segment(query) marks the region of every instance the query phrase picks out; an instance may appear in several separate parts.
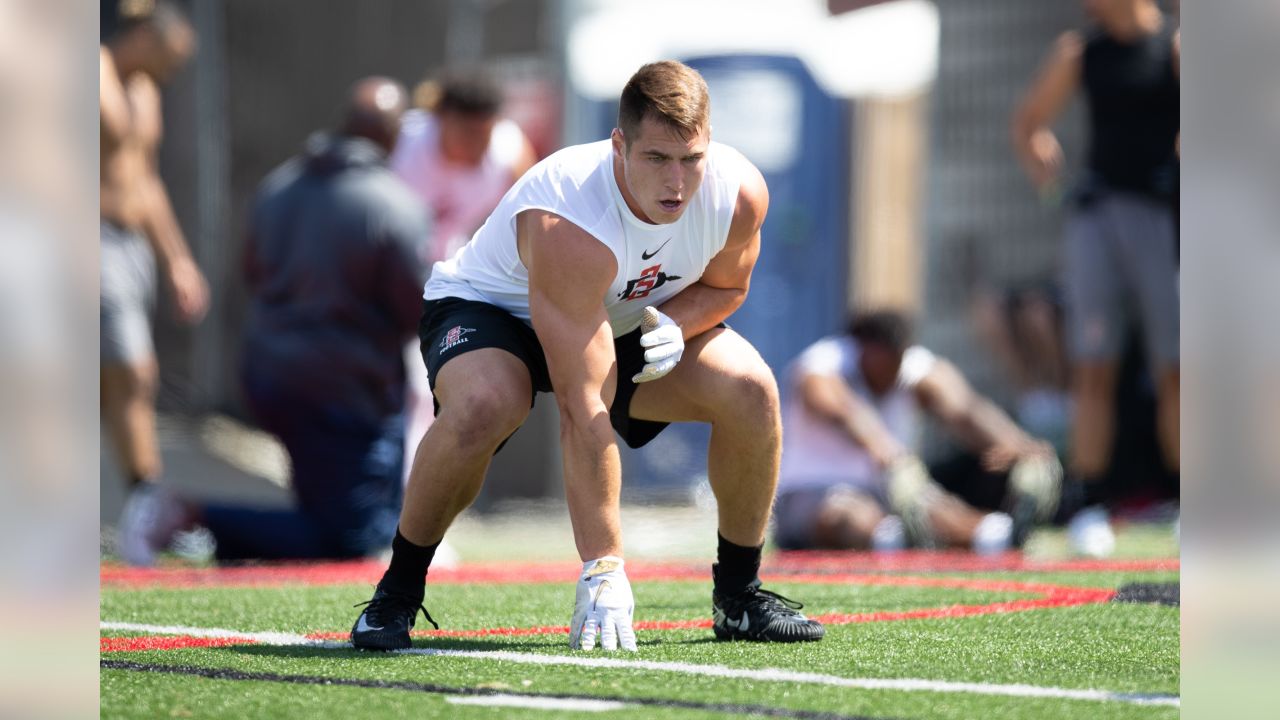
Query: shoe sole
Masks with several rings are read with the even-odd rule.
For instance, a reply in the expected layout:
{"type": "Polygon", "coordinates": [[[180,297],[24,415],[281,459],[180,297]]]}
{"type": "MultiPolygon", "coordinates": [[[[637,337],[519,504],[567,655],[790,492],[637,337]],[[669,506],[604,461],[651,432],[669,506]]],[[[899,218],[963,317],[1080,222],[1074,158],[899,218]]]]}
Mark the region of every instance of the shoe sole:
{"type": "Polygon", "coordinates": [[[411,648],[412,644],[407,638],[402,640],[398,639],[388,639],[384,642],[379,642],[375,640],[358,639],[353,635],[351,639],[354,648],[360,650],[368,650],[384,652],[411,648]]]}
{"type": "Polygon", "coordinates": [[[825,630],[820,630],[816,637],[776,637],[772,638],[755,636],[713,626],[713,631],[717,641],[739,641],[785,643],[808,642],[814,642],[822,639],[825,635],[825,630]]]}

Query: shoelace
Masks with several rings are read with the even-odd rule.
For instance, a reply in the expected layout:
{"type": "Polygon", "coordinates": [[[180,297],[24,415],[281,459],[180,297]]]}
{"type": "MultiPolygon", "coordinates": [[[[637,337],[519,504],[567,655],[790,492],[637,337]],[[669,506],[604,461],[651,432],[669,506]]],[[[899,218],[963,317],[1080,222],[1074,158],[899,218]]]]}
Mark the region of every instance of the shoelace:
{"type": "Polygon", "coordinates": [[[749,591],[754,596],[745,604],[749,607],[765,604],[782,606],[782,611],[789,615],[799,615],[799,611],[804,607],[803,603],[791,599],[774,592],[757,587],[749,591]]]}
{"type": "Polygon", "coordinates": [[[391,593],[387,593],[380,597],[376,597],[370,600],[355,604],[353,607],[369,606],[366,611],[370,616],[371,621],[379,625],[383,624],[382,618],[383,612],[392,613],[409,610],[413,611],[415,617],[419,609],[437,631],[439,626],[419,600],[407,596],[391,593]]]}

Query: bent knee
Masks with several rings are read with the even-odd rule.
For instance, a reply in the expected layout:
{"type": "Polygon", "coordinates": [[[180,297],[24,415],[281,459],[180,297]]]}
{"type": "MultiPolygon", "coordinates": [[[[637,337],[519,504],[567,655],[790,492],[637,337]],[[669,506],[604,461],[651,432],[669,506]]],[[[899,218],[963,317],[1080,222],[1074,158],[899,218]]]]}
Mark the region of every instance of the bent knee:
{"type": "Polygon", "coordinates": [[[436,423],[452,431],[460,442],[482,445],[495,445],[513,433],[526,419],[530,409],[524,396],[502,392],[497,386],[475,388],[451,400],[450,404],[442,407],[436,423]]]}
{"type": "Polygon", "coordinates": [[[780,419],[780,406],[779,393],[776,381],[767,366],[761,366],[727,378],[718,396],[721,401],[718,415],[724,420],[745,420],[754,424],[768,418],[780,419]]]}

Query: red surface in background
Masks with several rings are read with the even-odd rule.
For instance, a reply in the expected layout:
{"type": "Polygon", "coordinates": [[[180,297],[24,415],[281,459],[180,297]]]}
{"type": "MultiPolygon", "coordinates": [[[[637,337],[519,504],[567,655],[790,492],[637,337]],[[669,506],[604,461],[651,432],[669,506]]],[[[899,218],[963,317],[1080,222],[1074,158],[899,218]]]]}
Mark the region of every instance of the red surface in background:
{"type": "MultiPolygon", "coordinates": [[[[767,558],[761,574],[773,580],[792,579],[798,574],[869,572],[1131,572],[1179,570],[1178,559],[1037,561],[1024,558],[1019,552],[987,557],[961,552],[905,551],[896,553],[806,552],[778,553],[767,558]]],[[[249,586],[375,584],[387,566],[381,561],[362,560],[356,561],[310,563],[278,563],[206,568],[173,567],[133,568],[106,563],[100,567],[100,580],[103,587],[132,588],[243,587],[249,586]]],[[[434,568],[429,575],[431,584],[483,583],[492,584],[563,582],[575,576],[581,565],[573,562],[470,564],[454,569],[434,568]]],[[[627,573],[631,580],[710,580],[710,563],[645,562],[629,561],[627,573]]]]}

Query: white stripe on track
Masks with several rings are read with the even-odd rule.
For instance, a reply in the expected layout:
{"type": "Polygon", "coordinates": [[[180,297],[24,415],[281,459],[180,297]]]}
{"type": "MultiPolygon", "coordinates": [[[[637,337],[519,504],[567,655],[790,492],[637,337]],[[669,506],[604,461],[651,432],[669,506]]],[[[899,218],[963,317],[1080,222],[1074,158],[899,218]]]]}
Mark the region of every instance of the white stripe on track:
{"type": "MultiPolygon", "coordinates": [[[[1113,692],[1104,690],[1059,688],[1018,684],[993,684],[905,678],[852,678],[774,668],[748,669],[725,666],[580,655],[564,656],[502,651],[457,650],[426,648],[412,648],[395,652],[402,654],[458,657],[537,665],[646,670],[712,677],[770,682],[787,682],[875,690],[914,692],[964,693],[981,695],[1116,702],[1130,704],[1180,707],[1180,697],[1175,695],[1113,692]]],[[[168,626],[102,621],[101,629],[147,633],[207,637],[242,638],[273,645],[301,645],[332,649],[350,649],[351,643],[317,640],[299,634],[272,632],[244,632],[215,628],[168,626]]]]}

